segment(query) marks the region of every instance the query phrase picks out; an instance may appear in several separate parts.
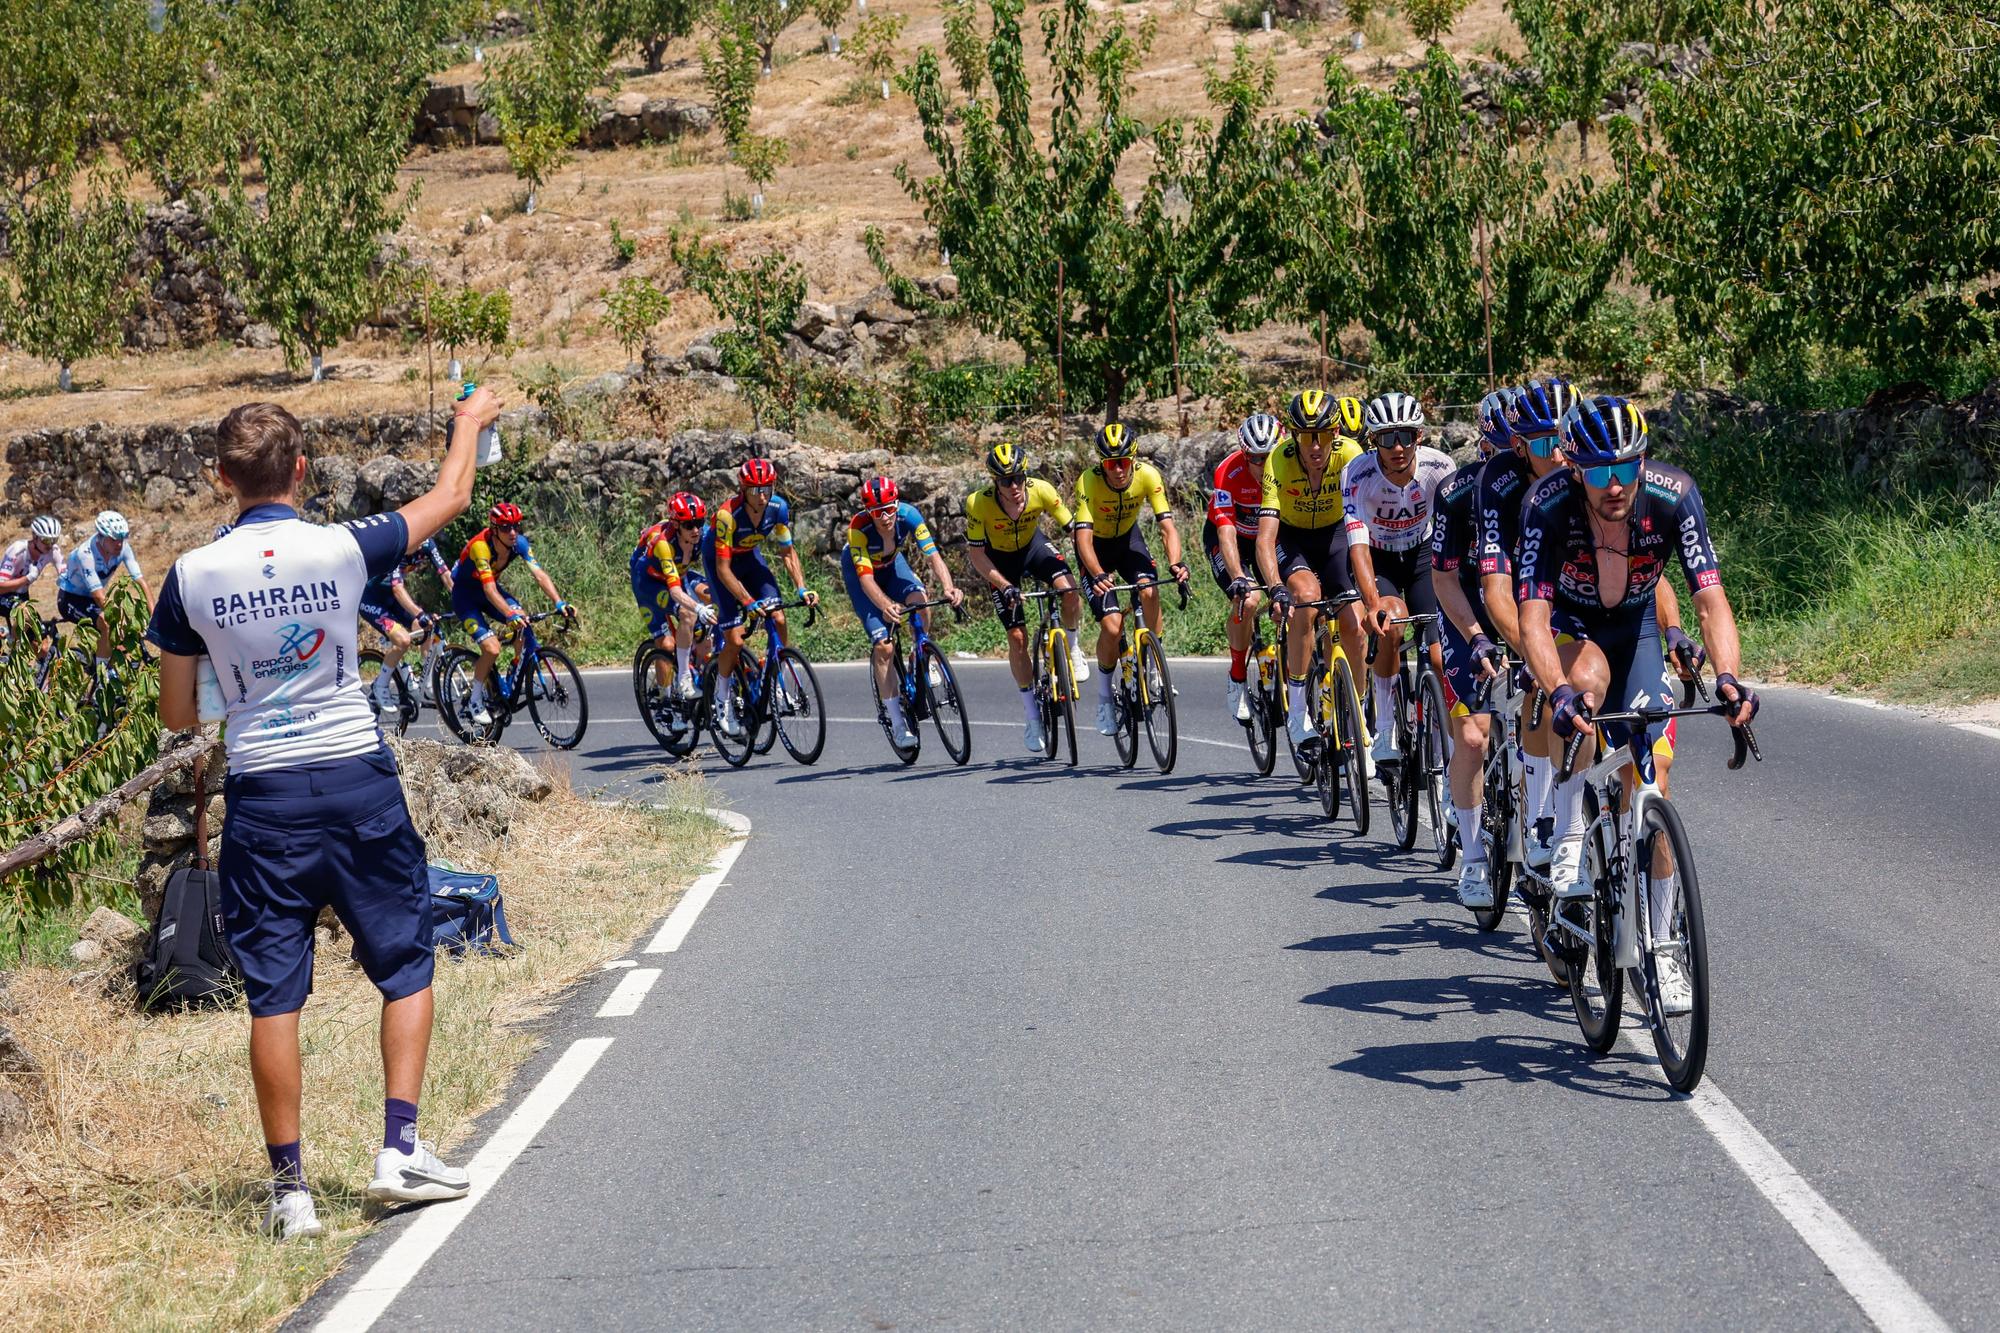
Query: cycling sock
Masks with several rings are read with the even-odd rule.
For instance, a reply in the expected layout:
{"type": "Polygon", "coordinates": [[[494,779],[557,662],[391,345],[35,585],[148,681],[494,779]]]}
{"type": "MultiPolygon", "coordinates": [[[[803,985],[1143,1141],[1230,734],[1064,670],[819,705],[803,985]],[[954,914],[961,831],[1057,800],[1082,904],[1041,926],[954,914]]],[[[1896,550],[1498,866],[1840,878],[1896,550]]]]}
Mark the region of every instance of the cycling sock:
{"type": "Polygon", "coordinates": [[[1552,794],[1553,811],[1555,819],[1555,840],[1559,842],[1569,837],[1582,837],[1582,810],[1585,778],[1582,772],[1574,775],[1566,782],[1555,785],[1552,794]]]}
{"type": "Polygon", "coordinates": [[[1247,678],[1247,650],[1230,648],[1230,658],[1229,679],[1242,684],[1247,678]]]}
{"type": "Polygon", "coordinates": [[[1469,808],[1454,807],[1460,843],[1467,864],[1483,863],[1486,859],[1486,850],[1483,837],[1479,833],[1481,818],[1481,805],[1475,805],[1469,808]]]}
{"type": "Polygon", "coordinates": [[[1296,716],[1302,716],[1306,714],[1307,708],[1305,697],[1305,683],[1301,681],[1288,681],[1287,686],[1289,707],[1292,714],[1296,716]]]}
{"type": "Polygon", "coordinates": [[[1111,700],[1113,691],[1112,668],[1104,668],[1100,665],[1098,675],[1100,700],[1107,702],[1111,700]]]}
{"type": "Polygon", "coordinates": [[[486,688],[484,684],[474,679],[468,694],[467,704],[469,708],[475,710],[483,705],[486,695],[486,688]]]}
{"type": "Polygon", "coordinates": [[[1676,876],[1670,873],[1664,876],[1650,877],[1648,884],[1652,939],[1655,945],[1670,940],[1672,931],[1672,912],[1676,898],[1676,876]]]}
{"type": "Polygon", "coordinates": [[[1377,732],[1389,730],[1393,727],[1394,709],[1394,677],[1372,676],[1375,707],[1376,728],[1377,732]]]}
{"type": "Polygon", "coordinates": [[[691,647],[683,644],[677,644],[675,648],[675,655],[678,676],[685,677],[690,673],[690,661],[691,647]]]}
{"type": "Polygon", "coordinates": [[[1547,816],[1553,778],[1553,762],[1545,757],[1526,754],[1523,759],[1525,796],[1527,807],[1527,821],[1530,825],[1547,816]]]}
{"type": "Polygon", "coordinates": [[[1032,687],[1022,687],[1019,691],[1024,710],[1024,719],[1031,722],[1039,721],[1039,711],[1036,699],[1032,687]]]}
{"type": "Polygon", "coordinates": [[[885,702],[885,709],[893,728],[901,728],[905,725],[901,698],[899,694],[892,694],[885,702]]]}
{"type": "Polygon", "coordinates": [[[384,1098],[384,1117],[385,1123],[383,1147],[407,1154],[414,1152],[417,1144],[416,1125],[418,1110],[416,1103],[394,1098],[384,1098]]]}
{"type": "Polygon", "coordinates": [[[302,1167],[301,1144],[295,1141],[287,1144],[277,1145],[267,1144],[267,1156],[272,1167],[274,1191],[279,1194],[301,1191],[307,1189],[302,1167]]]}

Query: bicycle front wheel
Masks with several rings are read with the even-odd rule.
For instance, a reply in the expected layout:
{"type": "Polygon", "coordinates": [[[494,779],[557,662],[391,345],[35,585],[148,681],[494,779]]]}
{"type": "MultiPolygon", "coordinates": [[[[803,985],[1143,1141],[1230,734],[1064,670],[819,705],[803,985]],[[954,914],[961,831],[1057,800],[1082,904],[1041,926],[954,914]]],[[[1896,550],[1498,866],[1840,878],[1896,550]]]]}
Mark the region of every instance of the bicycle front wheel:
{"type": "Polygon", "coordinates": [[[1447,754],[1446,745],[1448,718],[1441,685],[1437,676],[1426,670],[1420,678],[1416,753],[1422,760],[1417,776],[1421,783],[1421,815],[1429,821],[1439,871],[1450,871],[1456,858],[1458,830],[1446,820],[1447,796],[1447,754]]]}
{"type": "Polygon", "coordinates": [[[1335,712],[1337,721],[1338,746],[1329,741],[1324,753],[1324,762],[1338,765],[1338,778],[1352,807],[1356,833],[1365,836],[1371,827],[1371,794],[1364,764],[1366,742],[1361,722],[1361,707],[1351,670],[1343,656],[1334,665],[1335,712]]]}
{"type": "Polygon", "coordinates": [[[708,720],[710,736],[719,756],[731,767],[744,767],[755,750],[756,731],[761,725],[761,718],[753,717],[744,668],[748,663],[739,662],[739,669],[725,680],[712,670],[705,673],[703,703],[708,720]],[[724,724],[725,701],[733,711],[736,727],[733,733],[724,724]]]}
{"type": "Polygon", "coordinates": [[[1401,671],[1392,679],[1393,715],[1385,724],[1395,729],[1399,758],[1396,762],[1381,762],[1378,767],[1387,793],[1392,835],[1398,848],[1404,851],[1413,850],[1418,831],[1417,811],[1421,778],[1421,757],[1416,753],[1415,720],[1416,701],[1411,695],[1407,674],[1401,671]]]}
{"type": "MultiPolygon", "coordinates": [[[[1588,898],[1556,904],[1556,910],[1580,924],[1589,943],[1569,953],[1569,986],[1575,1014],[1587,1047],[1595,1054],[1605,1054],[1615,1042],[1621,1018],[1623,995],[1623,974],[1616,964],[1612,900],[1617,892],[1604,861],[1596,833],[1586,836],[1584,848],[1584,872],[1593,890],[1588,898]]],[[[1585,826],[1596,819],[1595,801],[1586,791],[1585,826]]]]}
{"type": "Polygon", "coordinates": [[[1113,739],[1121,767],[1131,770],[1137,763],[1140,706],[1136,659],[1122,654],[1112,669],[1114,673],[1112,695],[1114,728],[1113,739]]]}
{"type": "Polygon", "coordinates": [[[812,765],[820,756],[826,739],[826,721],[823,697],[810,663],[795,649],[787,647],[778,650],[774,672],[767,690],[767,707],[778,737],[794,760],[803,765],[812,765]]]}
{"type": "Polygon", "coordinates": [[[1646,902],[1667,887],[1650,873],[1657,854],[1669,854],[1674,876],[1665,934],[1652,940],[1654,947],[1642,957],[1655,1048],[1670,1085],[1679,1092],[1691,1092],[1703,1076],[1710,1030],[1709,978],[1703,914],[1695,868],[1684,825],[1674,807],[1663,798],[1649,801],[1635,852],[1636,864],[1646,872],[1646,902]],[[1661,1004],[1657,968],[1662,952],[1674,958],[1685,972],[1691,993],[1691,1006],[1687,1013],[1668,1015],[1661,1004]]]}
{"type": "Polygon", "coordinates": [[[926,696],[932,721],[942,744],[956,765],[965,765],[970,759],[970,719],[954,673],[944,653],[933,647],[928,647],[921,655],[919,688],[926,696]],[[937,684],[930,681],[934,673],[937,684]]]}
{"type": "Polygon", "coordinates": [[[1149,632],[1140,645],[1138,682],[1148,743],[1160,773],[1172,773],[1177,760],[1177,720],[1170,674],[1165,656],[1156,637],[1149,632]]]}
{"type": "MultiPolygon", "coordinates": [[[[1251,717],[1244,724],[1255,771],[1259,776],[1268,777],[1274,770],[1277,756],[1276,743],[1276,729],[1278,702],[1273,691],[1259,679],[1254,679],[1247,685],[1247,702],[1251,717]]],[[[1260,677],[1263,669],[1259,664],[1258,670],[1260,677]]]]}
{"type": "Polygon", "coordinates": [[[588,704],[583,680],[576,666],[560,649],[539,648],[535,662],[522,687],[527,695],[527,708],[537,730],[549,745],[566,750],[575,748],[584,736],[588,721],[588,704]]]}
{"type": "Polygon", "coordinates": [[[436,694],[440,715],[449,731],[463,743],[474,745],[490,743],[497,738],[501,725],[500,718],[504,710],[496,708],[497,701],[489,701],[489,713],[494,719],[483,727],[464,713],[475,679],[474,672],[480,657],[476,651],[461,647],[446,649],[438,661],[436,694]]]}
{"type": "Polygon", "coordinates": [[[641,717],[660,745],[677,758],[684,757],[691,752],[699,736],[692,718],[673,693],[676,664],[675,655],[650,644],[641,658],[634,680],[641,717]],[[660,684],[661,674],[666,676],[668,684],[660,684]]]}
{"type": "Polygon", "coordinates": [[[1514,819],[1513,793],[1504,780],[1507,770],[1499,751],[1503,743],[1498,726],[1490,730],[1485,754],[1484,789],[1481,811],[1481,826],[1477,831],[1484,849],[1493,901],[1491,907],[1474,911],[1475,922],[1481,932],[1491,932],[1504,920],[1515,865],[1508,855],[1508,831],[1514,819]]]}

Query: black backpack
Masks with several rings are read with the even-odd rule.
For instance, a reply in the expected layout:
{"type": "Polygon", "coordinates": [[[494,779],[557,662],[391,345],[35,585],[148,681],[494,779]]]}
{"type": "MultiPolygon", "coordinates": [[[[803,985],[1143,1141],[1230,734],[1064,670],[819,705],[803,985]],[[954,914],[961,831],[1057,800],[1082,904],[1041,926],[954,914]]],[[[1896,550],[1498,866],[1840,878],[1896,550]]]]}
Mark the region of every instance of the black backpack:
{"type": "Polygon", "coordinates": [[[154,1012],[196,1007],[226,1007],[235,1004],[242,994],[242,975],[227,941],[219,895],[219,876],[207,864],[207,796],[203,782],[203,756],[196,758],[194,769],[195,817],[194,863],[174,871],[166,884],[147,950],[134,970],[140,1008],[154,1012]]]}

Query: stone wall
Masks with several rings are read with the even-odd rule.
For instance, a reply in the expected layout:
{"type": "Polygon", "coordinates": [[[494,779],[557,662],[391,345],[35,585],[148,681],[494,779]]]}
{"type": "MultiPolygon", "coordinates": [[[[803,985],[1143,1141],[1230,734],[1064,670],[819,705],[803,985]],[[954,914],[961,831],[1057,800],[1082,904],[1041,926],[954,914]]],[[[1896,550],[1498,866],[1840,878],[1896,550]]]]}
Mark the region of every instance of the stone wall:
{"type": "MultiPolygon", "coordinates": [[[[712,126],[712,111],[704,104],[667,97],[651,97],[628,91],[610,99],[593,99],[589,125],[579,140],[580,148],[597,149],[644,142],[672,142],[691,135],[705,134],[712,126]]],[[[502,143],[500,128],[494,116],[485,109],[482,85],[477,82],[451,83],[431,83],[418,111],[412,140],[432,147],[449,148],[502,143]]]]}
{"type": "Polygon", "coordinates": [[[133,270],[148,276],[146,296],[123,322],[123,345],[141,351],[200,345],[219,340],[260,347],[276,346],[277,332],[268,325],[251,324],[240,298],[226,288],[213,257],[214,241],[201,215],[183,200],[146,210],[133,258],[133,270]]]}

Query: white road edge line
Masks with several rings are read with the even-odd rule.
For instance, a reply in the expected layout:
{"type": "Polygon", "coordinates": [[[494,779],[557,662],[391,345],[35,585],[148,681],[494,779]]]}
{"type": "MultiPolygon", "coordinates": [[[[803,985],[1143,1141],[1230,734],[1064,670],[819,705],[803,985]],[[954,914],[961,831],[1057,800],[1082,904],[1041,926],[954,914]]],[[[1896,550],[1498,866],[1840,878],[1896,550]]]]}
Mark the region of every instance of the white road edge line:
{"type": "Polygon", "coordinates": [[[1956,728],[1994,739],[2000,739],[2000,728],[1980,723],[1967,722],[1953,723],[1956,728]]]}
{"type": "Polygon", "coordinates": [[[316,1325],[317,1333],[366,1333],[543,1128],[610,1046],[611,1037],[577,1039],[563,1054],[466,1167],[473,1185],[463,1202],[431,1205],[405,1229],[316,1325]]]}
{"type": "Polygon", "coordinates": [[[706,872],[690,885],[643,952],[649,954],[674,952],[679,949],[700,914],[733,867],[751,832],[751,824],[748,818],[736,812],[711,807],[706,813],[732,830],[732,840],[719,851],[706,872]]]}
{"type": "Polygon", "coordinates": [[[599,1019],[628,1017],[634,1014],[662,973],[660,968],[635,968],[624,976],[594,1016],[599,1019]]]}

